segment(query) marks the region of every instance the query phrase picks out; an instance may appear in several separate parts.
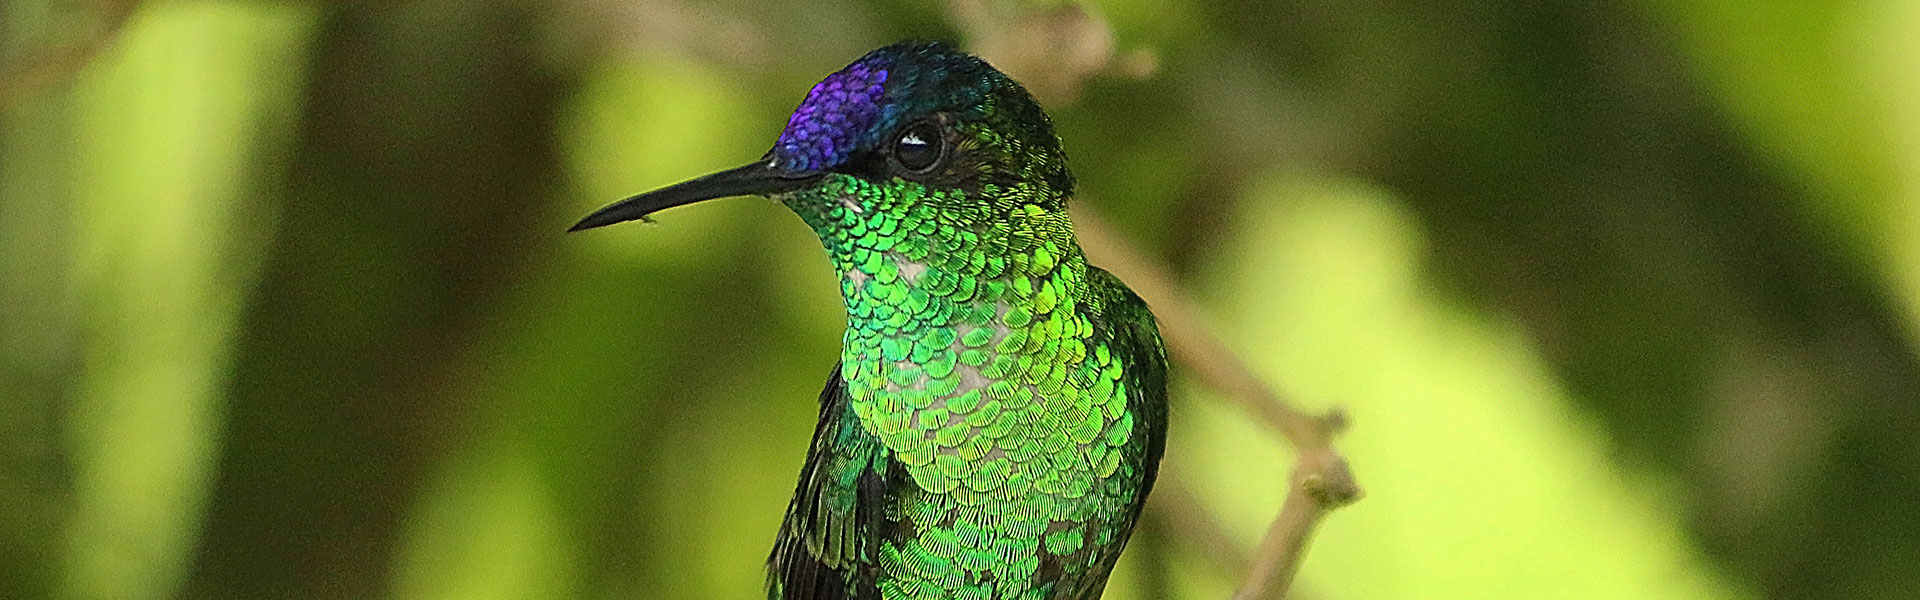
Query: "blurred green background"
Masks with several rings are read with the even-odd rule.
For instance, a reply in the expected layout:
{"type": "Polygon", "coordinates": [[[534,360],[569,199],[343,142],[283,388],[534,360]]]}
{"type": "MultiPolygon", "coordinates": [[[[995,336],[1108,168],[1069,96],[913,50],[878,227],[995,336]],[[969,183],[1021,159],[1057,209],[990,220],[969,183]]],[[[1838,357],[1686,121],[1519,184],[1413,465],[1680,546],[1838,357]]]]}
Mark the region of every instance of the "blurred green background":
{"type": "MultiPolygon", "coordinates": [[[[808,230],[776,204],[743,199],[672,210],[655,225],[561,235],[580,214],[626,195],[758,157],[811,83],[871,48],[907,37],[948,39],[979,48],[1042,93],[1083,182],[1079,209],[1101,216],[1171,270],[1236,351],[1303,405],[1347,408],[1354,426],[1340,442],[1369,496],[1323,523],[1299,577],[1300,598],[1920,598],[1920,87],[1920,2],[1897,0],[1386,1],[1382,0],[1160,1],[900,3],[641,0],[315,2],[8,0],[0,2],[0,599],[301,599],[746,598],[759,595],[763,563],[812,430],[815,394],[835,356],[842,320],[835,281],[808,230]]],[[[1287,446],[1179,372],[1164,485],[1107,598],[1225,598],[1284,492],[1287,446]]]]}

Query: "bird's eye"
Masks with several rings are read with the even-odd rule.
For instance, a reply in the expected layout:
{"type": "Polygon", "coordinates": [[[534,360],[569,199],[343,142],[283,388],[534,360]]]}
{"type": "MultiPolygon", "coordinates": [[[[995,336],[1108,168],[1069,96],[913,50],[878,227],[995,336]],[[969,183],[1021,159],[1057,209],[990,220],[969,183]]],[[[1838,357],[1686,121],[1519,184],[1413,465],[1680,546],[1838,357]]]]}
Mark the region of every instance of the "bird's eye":
{"type": "Polygon", "coordinates": [[[938,124],[932,121],[919,121],[910,124],[902,130],[893,147],[893,159],[905,170],[912,173],[924,173],[934,167],[940,160],[944,151],[944,137],[938,124]]]}

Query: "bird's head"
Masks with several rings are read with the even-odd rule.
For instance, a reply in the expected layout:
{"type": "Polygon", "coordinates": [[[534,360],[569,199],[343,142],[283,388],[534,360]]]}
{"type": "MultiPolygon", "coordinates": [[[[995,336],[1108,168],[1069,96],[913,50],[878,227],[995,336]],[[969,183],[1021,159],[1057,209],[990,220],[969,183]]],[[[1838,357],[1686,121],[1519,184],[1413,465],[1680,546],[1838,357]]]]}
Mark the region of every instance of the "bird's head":
{"type": "Polygon", "coordinates": [[[883,225],[902,234],[934,228],[1003,229],[1005,223],[1040,217],[1062,221],[1073,181],[1049,119],[1024,88],[982,60],[939,43],[905,42],[875,50],[816,84],[791,116],[771,150],[752,163],[628,198],[591,214],[573,227],[575,231],[647,217],[657,211],[707,199],[755,194],[783,202],[804,218],[830,247],[857,240],[883,225]]]}

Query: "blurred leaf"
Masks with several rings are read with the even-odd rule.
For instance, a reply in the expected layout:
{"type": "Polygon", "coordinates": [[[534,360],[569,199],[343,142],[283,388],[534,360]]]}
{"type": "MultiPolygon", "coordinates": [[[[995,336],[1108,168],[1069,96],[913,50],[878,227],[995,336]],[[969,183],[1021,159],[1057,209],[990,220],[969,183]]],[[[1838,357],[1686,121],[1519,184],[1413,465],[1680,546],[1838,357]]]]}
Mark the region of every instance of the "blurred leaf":
{"type": "Polygon", "coordinates": [[[1878,273],[1905,310],[1909,335],[1920,337],[1920,4],[1906,0],[1772,0],[1761,2],[1718,0],[1669,0],[1651,3],[1673,21],[1696,67],[1716,96],[1745,127],[1759,149],[1785,164],[1808,187],[1808,210],[1820,226],[1838,235],[1836,245],[1847,249],[1864,269],[1878,273]]]}
{"type": "Polygon", "coordinates": [[[291,127],[297,79],[280,65],[300,60],[313,11],[295,6],[190,2],[156,5],[135,17],[112,52],[87,70],[77,88],[77,278],[91,302],[87,309],[87,361],[71,423],[77,497],[67,542],[66,595],[73,598],[153,598],[172,594],[197,536],[221,411],[219,396],[227,370],[238,308],[256,275],[262,236],[271,222],[251,194],[261,184],[254,164],[291,127]]]}
{"type": "MultiPolygon", "coordinates": [[[[73,124],[69,94],[50,94],[0,109],[0,406],[0,507],[0,566],[0,597],[48,598],[57,584],[62,556],[55,552],[72,508],[71,457],[66,451],[65,422],[74,374],[82,367],[79,322],[83,297],[72,285],[71,153],[73,124]]],[[[0,12],[14,9],[15,5],[0,5],[0,12]]]]}
{"type": "MultiPolygon", "coordinates": [[[[466,360],[476,375],[466,393],[478,400],[461,445],[431,478],[435,492],[413,507],[406,536],[415,558],[402,566],[402,596],[435,597],[445,590],[494,590],[499,564],[517,564],[515,582],[494,597],[546,597],[578,590],[645,590],[647,597],[735,597],[760,590],[763,562],[809,433],[816,382],[769,375],[779,368],[757,361],[739,371],[754,377],[714,377],[707,369],[741,364],[717,319],[740,320],[735,266],[766,226],[805,229],[780,207],[745,197],[671,210],[656,224],[630,224],[567,236],[558,222],[549,232],[560,249],[530,286],[518,288],[500,309],[507,317],[466,360]],[[562,539],[515,533],[488,524],[487,510],[520,497],[529,485],[552,497],[550,527],[569,533],[562,539]],[[510,475],[476,475],[481,463],[530,465],[510,475]],[[777,410],[755,410],[760,389],[779,397],[777,410]]],[[[560,126],[579,215],[625,196],[755,159],[768,143],[749,109],[754,91],[705,64],[657,55],[594,66],[563,112],[560,126]]],[[[825,363],[803,378],[823,377],[825,363]]]]}
{"type": "Polygon", "coordinates": [[[551,248],[552,188],[560,173],[552,119],[565,87],[539,63],[533,8],[518,2],[417,1],[325,5],[309,60],[300,62],[304,110],[289,157],[289,176],[274,191],[281,210],[280,231],[265,255],[265,270],[242,322],[224,424],[226,435],[204,535],[185,594],[196,597],[367,598],[389,593],[405,517],[471,403],[463,361],[491,328],[500,299],[527,282],[529,259],[551,248]]]}
{"type": "Polygon", "coordinates": [[[397,588],[393,595],[396,600],[497,600],[561,598],[569,596],[574,558],[550,487],[524,445],[511,443],[511,438],[493,438],[489,448],[463,455],[425,491],[396,561],[397,588]]]}
{"type": "MultiPolygon", "coordinates": [[[[1461,310],[1424,288],[1418,260],[1423,250],[1416,226],[1384,193],[1357,183],[1271,176],[1252,187],[1233,250],[1216,263],[1234,310],[1225,322],[1253,361],[1298,398],[1348,407],[1355,425],[1340,441],[1368,494],[1362,502],[1336,513],[1321,529],[1302,571],[1303,585],[1333,598],[1731,598],[1740,596],[1705,565],[1672,516],[1671,503],[1647,479],[1612,465],[1599,432],[1578,418],[1529,343],[1513,327],[1461,310]]],[[[1170,450],[1176,467],[1194,472],[1230,528],[1251,543],[1282,497],[1287,458],[1274,441],[1238,415],[1206,402],[1183,409],[1170,450]]]]}

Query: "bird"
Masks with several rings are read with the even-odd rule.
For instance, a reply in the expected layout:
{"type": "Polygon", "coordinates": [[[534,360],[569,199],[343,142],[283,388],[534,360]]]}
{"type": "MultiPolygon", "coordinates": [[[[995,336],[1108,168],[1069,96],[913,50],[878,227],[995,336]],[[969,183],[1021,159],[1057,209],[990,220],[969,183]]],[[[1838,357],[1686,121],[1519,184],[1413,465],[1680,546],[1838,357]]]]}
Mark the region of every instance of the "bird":
{"type": "Polygon", "coordinates": [[[905,41],[871,51],[812,87],[766,154],[753,162],[624,199],[582,218],[570,232],[649,218],[664,209],[725,196],[761,196],[785,205],[816,233],[840,282],[847,317],[841,352],[819,396],[819,417],[799,479],[768,560],[766,592],[771,600],[873,599],[877,600],[1094,599],[1102,593],[1154,484],[1167,432],[1167,357],[1150,307],[1116,277],[1087,263],[1066,208],[1076,185],[1049,116],[1022,86],[981,59],[941,42],[905,41]]]}

